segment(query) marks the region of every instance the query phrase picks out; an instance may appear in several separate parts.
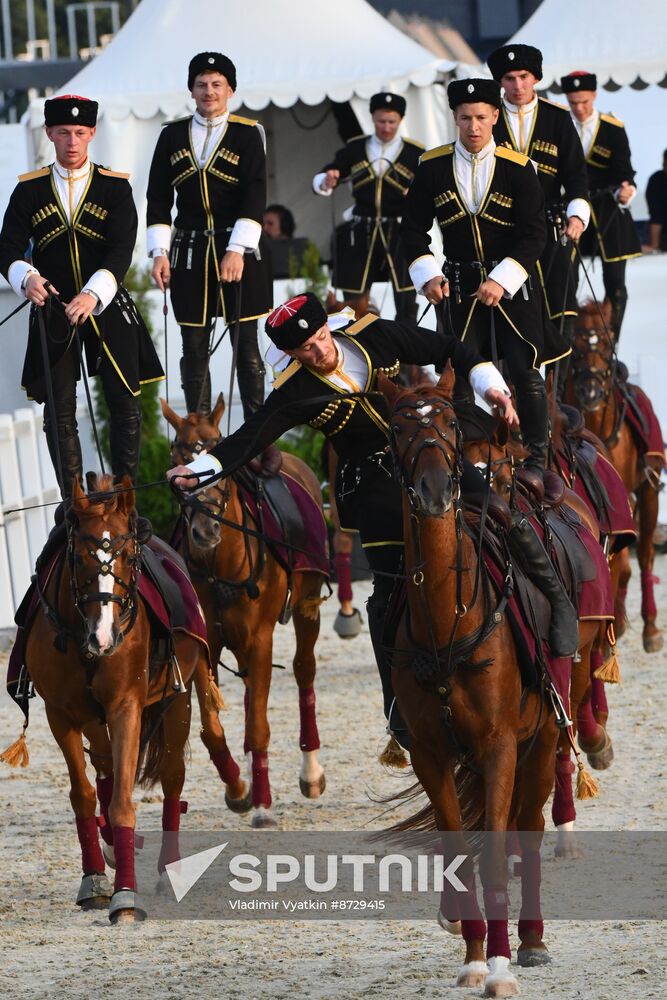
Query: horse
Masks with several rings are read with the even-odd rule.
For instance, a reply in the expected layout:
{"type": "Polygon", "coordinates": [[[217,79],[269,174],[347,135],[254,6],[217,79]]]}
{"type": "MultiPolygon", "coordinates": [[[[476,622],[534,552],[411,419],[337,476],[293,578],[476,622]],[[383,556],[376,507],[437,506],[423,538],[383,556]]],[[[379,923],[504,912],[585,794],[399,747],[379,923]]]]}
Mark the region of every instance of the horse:
{"type": "MultiPolygon", "coordinates": [[[[603,696],[604,683],[596,674],[608,677],[607,664],[611,661],[616,664],[616,657],[608,642],[609,623],[605,620],[596,623],[590,620],[580,624],[580,645],[573,663],[570,690],[570,707],[579,744],[593,769],[604,770],[611,766],[614,757],[613,744],[607,729],[606,697],[604,701],[605,713],[598,713],[597,708],[603,696]]],[[[508,503],[517,487],[514,477],[514,469],[527,455],[526,450],[510,436],[508,425],[504,420],[498,420],[493,430],[475,440],[470,431],[471,424],[467,425],[464,452],[467,459],[489,477],[490,487],[508,503]]],[[[557,857],[578,856],[578,848],[571,834],[576,816],[571,779],[575,768],[571,758],[571,748],[567,733],[560,733],[556,765],[556,782],[551,816],[559,834],[555,851],[557,857]]],[[[566,486],[562,502],[574,510],[595,538],[603,542],[596,513],[580,496],[566,486]]],[[[598,793],[594,783],[578,781],[577,797],[587,798],[598,793]]]]}
{"type": "Polygon", "coordinates": [[[27,630],[23,662],[35,688],[44,701],[48,725],[65,758],[70,780],[70,795],[81,851],[83,874],[76,902],[85,910],[109,907],[109,919],[114,923],[142,918],[137,902],[134,859],[136,814],[131,795],[136,781],[149,787],[160,780],[163,793],[163,846],[159,868],[172,859],[183,804],[180,799],[185,775],[184,754],[190,728],[190,688],[194,671],[207,662],[206,645],[187,631],[174,631],[171,646],[156,645],[148,608],[139,594],[142,544],[131,483],[126,475],[117,490],[110,476],[89,476],[87,496],[77,480],[65,515],[66,547],[59,559],[50,561],[46,583],[38,572],[36,609],[27,630]],[[105,857],[116,868],[113,893],[105,872],[105,857]],[[96,773],[96,790],[86,776],[86,752],[96,773]],[[100,850],[96,804],[98,797],[101,808],[100,827],[106,850],[100,850]],[[82,736],[90,745],[84,749],[82,736]]]}
{"type": "MultiPolygon", "coordinates": [[[[271,681],[273,635],[276,624],[292,617],[296,640],[293,669],[299,693],[301,766],[299,780],[300,792],[309,799],[319,798],[326,788],[326,776],[318,759],[319,741],[314,684],[316,670],[315,645],[319,634],[321,590],[326,578],[323,572],[305,571],[290,573],[264,538],[257,516],[250,513],[240,490],[238,475],[233,475],[198,493],[195,503],[183,502],[182,535],[176,544],[187,563],[206,618],[215,681],[222,647],[230,648],[245,686],[245,751],[249,767],[250,785],[242,781],[236,795],[225,794],[226,805],[235,812],[252,811],[251,825],[256,828],[275,826],[269,775],[270,730],[267,709],[271,681]]],[[[162,399],[163,414],[175,432],[171,461],[181,465],[221,441],[219,423],[226,407],[221,393],[210,416],[194,413],[181,417],[162,399]]],[[[202,721],[202,739],[224,782],[230,778],[226,746],[216,703],[204,703],[199,690],[202,721]]],[[[311,469],[297,457],[283,454],[283,471],[305,490],[324,520],[320,484],[311,469]]],[[[231,777],[239,773],[234,764],[231,777]]]]}
{"type": "MultiPolygon", "coordinates": [[[[382,378],[377,381],[388,402],[390,445],[404,497],[406,608],[397,618],[392,677],[398,705],[410,733],[412,766],[430,804],[421,812],[401,822],[395,830],[425,829],[431,820],[439,830],[456,833],[461,855],[470,856],[463,830],[481,829],[503,833],[516,823],[522,847],[522,901],[535,903],[540,862],[539,851],[544,826],[543,809],[554,785],[558,732],[555,713],[547,706],[545,677],[523,690],[517,648],[508,619],[485,585],[485,569],[479,565],[476,539],[466,530],[459,493],[462,462],[461,438],[452,401],[455,374],[448,365],[436,386],[404,390],[382,378]]],[[[518,983],[510,968],[505,837],[496,837],[481,869],[486,912],[493,910],[484,962],[486,926],[475,900],[474,874],[467,872],[461,878],[473,898],[460,926],[466,945],[465,962],[458,974],[457,985],[471,987],[485,985],[487,996],[508,996],[518,993],[518,983]]],[[[546,964],[549,960],[541,919],[519,919],[519,965],[546,964]]],[[[455,892],[445,903],[439,919],[446,929],[458,931],[455,892]]]]}
{"type": "MultiPolygon", "coordinates": [[[[616,357],[615,342],[610,332],[611,304],[605,301],[602,306],[589,302],[579,310],[570,368],[566,385],[566,400],[582,409],[587,427],[599,437],[609,451],[612,463],[621,476],[629,496],[633,498],[638,530],[637,549],[642,593],[643,647],[646,652],[657,652],[663,647],[663,636],[656,623],[657,609],[655,604],[653,571],[654,555],[653,537],[657,523],[660,476],[665,463],[664,450],[644,452],[638,445],[631,428],[630,414],[636,410],[632,398],[642,391],[620,378],[621,364],[616,357]]],[[[619,618],[624,618],[623,598],[627,587],[630,570],[628,561],[620,572],[619,587],[621,604],[619,618]]]]}

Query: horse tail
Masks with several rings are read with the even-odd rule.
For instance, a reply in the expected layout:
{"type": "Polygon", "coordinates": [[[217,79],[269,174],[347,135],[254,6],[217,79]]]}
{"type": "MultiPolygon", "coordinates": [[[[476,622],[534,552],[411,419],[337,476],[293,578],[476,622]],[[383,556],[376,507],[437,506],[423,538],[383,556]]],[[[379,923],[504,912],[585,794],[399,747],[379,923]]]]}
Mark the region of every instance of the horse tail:
{"type": "Polygon", "coordinates": [[[139,754],[137,766],[137,784],[149,788],[154,786],[159,779],[161,766],[166,748],[164,725],[164,706],[160,701],[145,708],[142,714],[139,754]]]}
{"type": "MultiPolygon", "coordinates": [[[[456,764],[454,777],[461,815],[462,829],[465,832],[484,830],[485,818],[485,795],[483,778],[481,774],[466,767],[462,764],[456,764]]],[[[418,811],[391,826],[387,832],[391,834],[413,831],[420,832],[431,832],[438,829],[433,805],[427,800],[418,811]]],[[[424,797],[425,793],[421,784],[417,782],[386,798],[379,800],[384,804],[410,803],[424,797]]]]}

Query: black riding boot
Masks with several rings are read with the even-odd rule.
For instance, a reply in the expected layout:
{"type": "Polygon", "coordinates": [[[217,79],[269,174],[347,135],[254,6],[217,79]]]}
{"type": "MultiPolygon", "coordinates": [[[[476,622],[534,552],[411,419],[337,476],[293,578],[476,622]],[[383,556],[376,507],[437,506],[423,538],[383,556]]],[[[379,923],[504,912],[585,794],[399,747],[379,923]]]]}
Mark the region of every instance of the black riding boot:
{"type": "Polygon", "coordinates": [[[51,420],[45,413],[44,426],[48,448],[52,463],[58,477],[61,494],[64,500],[71,497],[73,484],[76,479],[82,480],[82,459],[81,450],[76,423],[57,423],[57,431],[61,465],[62,469],[62,480],[59,475],[56,441],[51,420]]]}
{"type": "Polygon", "coordinates": [[[391,671],[391,658],[385,647],[385,627],[388,611],[388,605],[392,584],[384,580],[378,582],[376,578],[375,590],[367,602],[367,614],[369,631],[382,687],[384,713],[389,725],[388,728],[399,744],[406,750],[410,751],[410,735],[398,709],[393,689],[391,671]]]}
{"type": "Polygon", "coordinates": [[[529,521],[519,513],[514,513],[513,518],[513,525],[508,534],[511,554],[517,559],[529,578],[542,592],[549,601],[551,608],[551,618],[549,634],[549,645],[553,656],[564,657],[574,655],[578,647],[579,638],[577,613],[570,600],[551,560],[529,521]]]}
{"type": "Polygon", "coordinates": [[[516,404],[523,442],[529,453],[524,462],[524,467],[542,475],[547,463],[548,449],[548,410],[545,384],[541,374],[536,369],[526,369],[515,376],[516,404]]]}
{"type": "Polygon", "coordinates": [[[211,413],[211,384],[208,355],[210,334],[208,328],[201,327],[181,328],[182,333],[183,355],[180,362],[181,382],[185,397],[186,406],[188,413],[197,412],[206,415],[211,413]]]}
{"type": "Polygon", "coordinates": [[[626,309],[628,298],[627,288],[624,286],[615,289],[611,297],[612,310],[611,321],[611,327],[616,343],[618,343],[619,338],[624,315],[626,309]]]}
{"type": "Polygon", "coordinates": [[[260,360],[259,362],[254,364],[248,364],[243,368],[239,365],[237,372],[237,378],[242,405],[244,418],[245,421],[261,406],[264,400],[265,376],[265,370],[260,360]]]}
{"type": "Polygon", "coordinates": [[[139,464],[141,429],[141,410],[139,398],[126,394],[120,406],[118,398],[110,405],[109,438],[112,470],[115,482],[120,482],[124,475],[128,475],[132,482],[136,484],[139,464]]]}

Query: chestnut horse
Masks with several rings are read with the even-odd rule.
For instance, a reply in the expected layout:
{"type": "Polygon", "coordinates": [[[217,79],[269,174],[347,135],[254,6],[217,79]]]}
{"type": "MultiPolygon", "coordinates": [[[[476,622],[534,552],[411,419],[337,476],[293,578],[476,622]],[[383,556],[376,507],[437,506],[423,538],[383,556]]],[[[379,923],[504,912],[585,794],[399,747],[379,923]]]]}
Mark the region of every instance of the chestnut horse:
{"type": "MultiPolygon", "coordinates": [[[[226,793],[226,803],[233,811],[244,812],[253,807],[252,827],[274,826],[268,754],[270,733],[267,711],[272,672],[273,632],[278,621],[292,615],[296,639],[293,669],[299,692],[301,767],[299,781],[301,793],[308,798],[317,798],[325,791],[325,773],[318,759],[319,740],[314,687],[316,664],[314,649],[319,634],[321,589],[326,577],[315,571],[293,573],[291,584],[287,572],[262,541],[243,530],[244,526],[257,533],[259,527],[245,508],[233,475],[198,493],[194,505],[185,500],[183,505],[184,531],[178,546],[187,564],[205,614],[214,673],[224,646],[232,651],[245,685],[245,731],[244,752],[248,757],[250,788],[239,779],[236,764],[229,762],[223,729],[218,716],[218,705],[200,697],[202,739],[224,782],[236,777],[240,782],[237,794],[226,793]]],[[[172,461],[182,465],[220,441],[219,423],[226,405],[221,394],[210,416],[193,413],[181,418],[162,400],[162,412],[176,433],[172,448],[172,461]]],[[[321,491],[315,474],[298,457],[283,455],[283,470],[307,490],[322,511],[321,491]]]]}
{"type": "MultiPolygon", "coordinates": [[[[460,434],[452,403],[454,375],[449,365],[436,385],[403,391],[383,378],[377,381],[390,406],[390,443],[404,491],[405,568],[407,583],[407,615],[401,616],[395,642],[396,650],[413,650],[394,663],[393,682],[400,710],[411,734],[411,757],[414,771],[430,801],[430,807],[400,825],[400,829],[422,828],[430,815],[439,830],[460,833],[461,854],[470,854],[462,831],[483,823],[484,830],[502,832],[517,824],[523,853],[522,890],[528,892],[523,873],[539,871],[539,851],[544,825],[542,811],[554,785],[558,733],[554,714],[546,706],[543,682],[523,692],[517,649],[507,617],[485,599],[486,588],[481,584],[474,599],[478,562],[476,542],[463,528],[459,495],[462,455],[460,434]],[[435,677],[428,685],[417,683],[416,665],[427,657],[435,677]],[[468,791],[463,795],[462,774],[468,791]]],[[[507,913],[507,871],[504,838],[494,838],[497,842],[481,872],[486,908],[495,905],[484,958],[485,923],[478,911],[476,919],[463,918],[461,927],[466,946],[465,962],[458,975],[457,985],[472,987],[485,985],[488,997],[517,994],[519,984],[509,968],[510,952],[507,913]]],[[[549,962],[541,920],[520,920],[518,961],[525,966],[549,962]]],[[[452,899],[441,913],[442,926],[459,929],[452,899]]],[[[462,879],[472,890],[473,873],[462,879]]]]}
{"type": "Polygon", "coordinates": [[[134,856],[135,810],[131,796],[136,780],[149,785],[160,779],[164,796],[163,830],[173,838],[181,811],[180,797],[185,777],[184,752],[190,728],[190,687],[195,668],[207,673],[206,647],[190,633],[174,631],[172,652],[155,663],[148,610],[138,592],[141,549],[130,479],[125,477],[119,490],[114,490],[111,476],[89,479],[90,493],[85,495],[78,481],[74,484],[71,503],[66,515],[67,549],[61,564],[50,572],[26,640],[25,666],[44,703],[49,726],[65,758],[70,777],[70,798],[81,848],[83,876],[77,900],[84,910],[108,906],[111,922],[132,920],[141,915],[136,905],[134,856]],[[99,796],[107,860],[116,867],[113,895],[105,873],[105,860],[99,845],[95,803],[99,796]],[[86,773],[85,753],[89,754],[97,779],[97,794],[86,773]],[[82,736],[89,741],[85,751],[82,736]]]}
{"type": "MultiPolygon", "coordinates": [[[[663,647],[663,636],[656,624],[657,612],[654,595],[653,574],[654,552],[653,538],[658,519],[658,489],[665,456],[651,453],[643,455],[637,447],[623,407],[619,405],[615,388],[619,384],[614,340],[610,334],[611,306],[606,300],[601,307],[591,301],[579,310],[571,363],[566,389],[566,400],[580,408],[584,415],[586,426],[600,438],[609,451],[612,463],[619,473],[630,497],[636,501],[634,506],[638,529],[637,556],[639,562],[642,598],[643,645],[646,652],[657,652],[663,647]]],[[[629,561],[620,578],[620,593],[625,594],[629,577],[629,561]]],[[[624,607],[619,617],[624,617],[624,607]]]]}

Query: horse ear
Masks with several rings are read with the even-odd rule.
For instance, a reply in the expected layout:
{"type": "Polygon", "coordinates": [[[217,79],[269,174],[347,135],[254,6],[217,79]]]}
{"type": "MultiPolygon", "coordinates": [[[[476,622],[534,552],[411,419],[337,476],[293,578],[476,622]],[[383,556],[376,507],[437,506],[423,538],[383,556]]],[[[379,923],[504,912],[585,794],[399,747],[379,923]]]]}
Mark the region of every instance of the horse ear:
{"type": "Polygon", "coordinates": [[[135,494],[132,482],[129,475],[125,474],[119,484],[120,490],[118,494],[118,508],[120,512],[129,515],[135,507],[135,494]]]}
{"type": "Polygon", "coordinates": [[[85,507],[88,501],[82,485],[80,477],[76,476],[73,481],[72,486],[72,493],[71,498],[73,507],[78,507],[80,508],[85,507]]]}
{"type": "Polygon", "coordinates": [[[439,388],[441,388],[446,396],[451,398],[453,391],[455,379],[455,373],[450,360],[448,360],[446,365],[441,374],[437,384],[439,388]]]}
{"type": "Polygon", "coordinates": [[[376,385],[378,390],[383,394],[391,408],[393,406],[400,395],[402,390],[385,375],[382,371],[378,371],[376,385]]]}
{"type": "Polygon", "coordinates": [[[160,397],[160,404],[163,415],[172,428],[177,432],[184,421],[169,405],[166,400],[160,397]]]}
{"type": "Polygon", "coordinates": [[[546,393],[549,400],[552,396],[554,391],[554,373],[552,369],[547,374],[545,380],[546,393]]]}
{"type": "Polygon", "coordinates": [[[495,434],[496,440],[499,446],[504,447],[506,446],[510,438],[510,431],[508,422],[504,418],[500,417],[498,419],[498,425],[495,434]]]}
{"type": "Polygon", "coordinates": [[[211,422],[214,426],[218,427],[225,410],[225,402],[223,393],[221,392],[218,396],[210,417],[211,422]]]}

